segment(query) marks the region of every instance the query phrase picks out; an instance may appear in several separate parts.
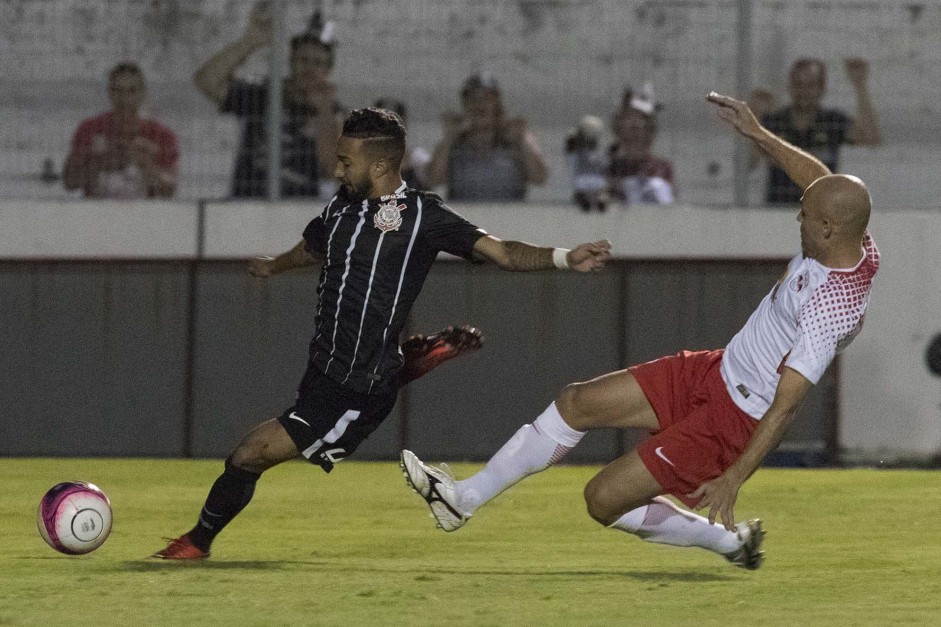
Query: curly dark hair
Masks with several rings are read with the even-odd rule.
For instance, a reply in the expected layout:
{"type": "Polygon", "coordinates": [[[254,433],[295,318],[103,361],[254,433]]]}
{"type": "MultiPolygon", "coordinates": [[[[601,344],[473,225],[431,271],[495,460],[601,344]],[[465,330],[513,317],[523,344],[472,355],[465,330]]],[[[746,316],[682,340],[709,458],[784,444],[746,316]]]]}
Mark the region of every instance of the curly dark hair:
{"type": "Polygon", "coordinates": [[[400,163],[405,154],[406,132],[402,118],[393,111],[374,107],[351,110],[343,124],[342,135],[352,138],[366,140],[366,145],[377,157],[389,159],[395,164],[400,163]]]}

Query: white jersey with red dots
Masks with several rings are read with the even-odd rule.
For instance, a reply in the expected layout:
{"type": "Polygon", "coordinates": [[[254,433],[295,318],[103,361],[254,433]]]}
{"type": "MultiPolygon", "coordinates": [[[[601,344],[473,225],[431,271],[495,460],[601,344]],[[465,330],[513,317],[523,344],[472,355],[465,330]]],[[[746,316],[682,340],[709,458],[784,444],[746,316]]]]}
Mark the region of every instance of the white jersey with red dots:
{"type": "Polygon", "coordinates": [[[785,366],[798,372],[815,385],[836,354],[842,351],[861,330],[869,300],[871,284],[879,266],[879,251],[868,232],[864,236],[862,256],[858,264],[852,269],[834,269],[825,267],[815,260],[799,254],[790,261],[787,271],[763,300],[744,326],[730,341],[722,358],[721,373],[729,394],[740,409],[759,420],[770,407],[781,374],[785,366]]]}

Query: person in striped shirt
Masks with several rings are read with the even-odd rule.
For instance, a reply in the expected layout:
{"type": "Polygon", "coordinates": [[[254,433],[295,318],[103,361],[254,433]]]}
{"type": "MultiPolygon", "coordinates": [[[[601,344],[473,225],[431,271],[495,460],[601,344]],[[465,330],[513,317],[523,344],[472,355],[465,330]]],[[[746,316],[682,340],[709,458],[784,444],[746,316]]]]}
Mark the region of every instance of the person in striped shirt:
{"type": "Polygon", "coordinates": [[[400,167],[405,151],[405,127],[396,113],[371,107],[350,112],[336,146],[336,177],[342,186],[323,211],[304,230],[303,239],[286,254],[253,261],[251,273],[262,277],[317,263],[323,264],[317,289],[319,300],[308,367],[299,387],[297,399],[280,417],[263,423],[242,440],[225,463],[225,472],[214,482],[195,527],[154,555],[161,558],[186,560],[207,558],[212,540],[251,500],[258,477],[267,469],[300,456],[330,473],[336,463],[352,454],[391,412],[403,379],[403,356],[397,339],[435,259],[441,251],[470,260],[491,262],[508,271],[536,271],[556,268],[587,272],[601,270],[610,255],[609,241],[586,242],[572,249],[543,247],[495,238],[448,208],[436,194],[408,188],[402,180],[400,167]]]}

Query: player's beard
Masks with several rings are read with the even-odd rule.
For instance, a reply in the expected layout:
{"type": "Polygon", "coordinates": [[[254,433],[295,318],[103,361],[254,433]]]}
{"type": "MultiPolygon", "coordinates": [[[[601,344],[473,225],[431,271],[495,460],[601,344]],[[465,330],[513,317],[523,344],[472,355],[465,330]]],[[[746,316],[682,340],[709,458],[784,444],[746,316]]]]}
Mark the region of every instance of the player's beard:
{"type": "Polygon", "coordinates": [[[345,192],[350,199],[355,202],[358,202],[369,198],[373,188],[371,181],[366,180],[358,182],[349,181],[341,182],[345,192]]]}

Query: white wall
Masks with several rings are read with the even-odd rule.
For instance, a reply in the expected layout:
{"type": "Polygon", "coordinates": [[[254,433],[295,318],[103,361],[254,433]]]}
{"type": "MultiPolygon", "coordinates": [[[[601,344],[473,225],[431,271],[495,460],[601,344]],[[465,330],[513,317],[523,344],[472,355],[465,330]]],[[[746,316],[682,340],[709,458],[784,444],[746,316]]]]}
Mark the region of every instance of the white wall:
{"type": "Polygon", "coordinates": [[[79,259],[190,258],[197,252],[197,204],[193,202],[155,201],[112,201],[78,202],[36,200],[0,201],[0,258],[39,259],[69,258],[79,259]]]}
{"type": "Polygon", "coordinates": [[[898,455],[932,455],[941,451],[941,379],[929,373],[925,364],[925,350],[928,343],[941,329],[941,216],[934,214],[904,213],[875,215],[871,229],[882,251],[882,262],[864,329],[847,351],[841,384],[841,408],[840,441],[848,449],[863,452],[866,457],[875,452],[888,459],[898,455]]]}
{"type": "MultiPolygon", "coordinates": [[[[861,457],[931,456],[941,450],[941,380],[929,374],[924,364],[924,350],[931,337],[941,329],[941,215],[926,213],[875,213],[871,229],[882,251],[882,263],[864,330],[848,350],[842,362],[840,444],[861,457]]],[[[620,210],[587,217],[567,207],[527,205],[469,205],[455,207],[465,216],[498,237],[527,240],[535,244],[568,246],[602,237],[612,240],[616,257],[632,259],[787,259],[799,249],[798,229],[793,212],[685,207],[620,210]]],[[[196,249],[196,203],[142,203],[126,206],[115,203],[16,203],[0,201],[0,259],[89,258],[158,258],[194,256],[196,249]]],[[[274,206],[248,203],[207,204],[205,257],[237,258],[285,251],[299,240],[304,227],[320,210],[316,205],[295,203],[274,206]]]]}

